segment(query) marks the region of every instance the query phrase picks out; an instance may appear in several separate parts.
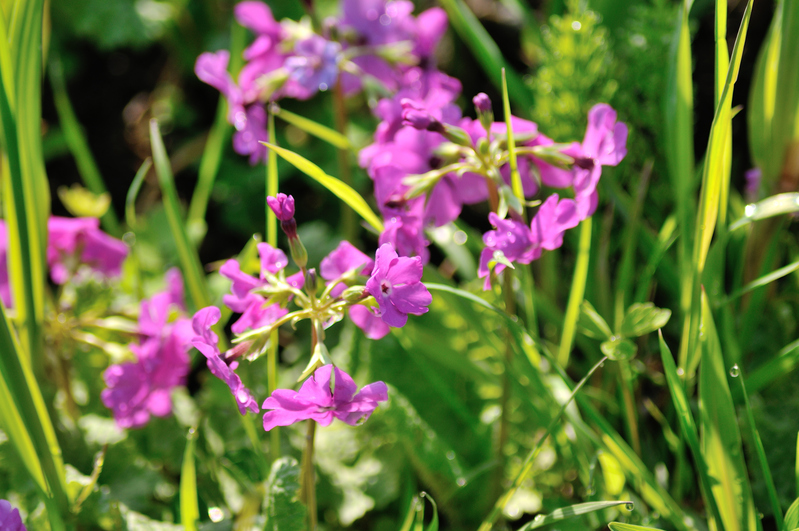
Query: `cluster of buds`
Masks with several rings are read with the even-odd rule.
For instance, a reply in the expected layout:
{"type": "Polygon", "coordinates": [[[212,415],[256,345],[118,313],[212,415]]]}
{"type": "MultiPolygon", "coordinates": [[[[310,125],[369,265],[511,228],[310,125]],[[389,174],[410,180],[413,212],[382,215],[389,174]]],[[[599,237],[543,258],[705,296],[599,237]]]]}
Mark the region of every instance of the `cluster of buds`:
{"type": "Polygon", "coordinates": [[[291,256],[300,271],[287,275],[288,259],[283,252],[266,243],[259,244],[260,272],[257,278],[243,272],[237,260],[228,260],[219,272],[231,280],[231,293],[224,297],[223,303],[240,316],[230,329],[234,332],[233,347],[223,354],[220,350],[218,336],[211,329],[222,317],[217,307],[204,308],[195,314],[193,324],[195,335],[191,343],[206,357],[210,371],[228,385],[243,415],[248,410],[256,413],[260,410],[257,401],[235,373],[240,359],[253,359],[264,351],[272,332],[282,325],[308,319],[312,324],[313,341],[311,357],[299,380],[309,378],[298,392],[277,389],[261,408],[274,410],[265,414],[264,429],[309,418],[331,421],[334,416],[352,424],[371,413],[385,393],[385,385],[380,382],[367,386],[358,394],[351,378],[339,369],[335,369],[335,391],[321,402],[308,402],[306,395],[320,399],[316,387],[328,389],[333,362],[324,343],[325,329],[347,316],[371,338],[378,339],[386,335],[392,327],[404,327],[410,314],[419,315],[426,313],[432,297],[421,281],[423,266],[419,258],[400,257],[389,244],[381,245],[373,259],[345,241],[320,262],[319,269],[307,267],[307,253],[297,233],[293,197],[279,194],[268,198],[268,204],[279,220],[289,242],[291,256]],[[298,407],[286,407],[287,401],[298,407]]]}

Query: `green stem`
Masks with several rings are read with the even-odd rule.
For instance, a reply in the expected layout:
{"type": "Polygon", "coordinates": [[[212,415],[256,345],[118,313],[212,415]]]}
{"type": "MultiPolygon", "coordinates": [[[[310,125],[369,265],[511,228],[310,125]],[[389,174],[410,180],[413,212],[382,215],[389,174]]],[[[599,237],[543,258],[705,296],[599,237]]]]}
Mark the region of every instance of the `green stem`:
{"type": "Polygon", "coordinates": [[[576,326],[580,311],[580,306],[583,300],[587,278],[590,255],[592,226],[592,217],[581,221],[578,253],[572,285],[567,307],[558,355],[558,361],[561,367],[567,367],[576,331],[576,326]]]}
{"type": "MultiPolygon", "coordinates": [[[[272,330],[270,337],[270,342],[267,353],[267,388],[270,396],[277,388],[277,362],[278,340],[278,330],[272,330]]],[[[270,431],[270,458],[273,463],[280,457],[280,436],[277,426],[270,431]]]]}
{"type": "Polygon", "coordinates": [[[303,477],[302,491],[307,510],[308,531],[315,531],[317,526],[317,515],[315,485],[315,474],[313,462],[315,432],[316,424],[315,420],[309,419],[307,424],[306,443],[305,449],[303,453],[302,471],[303,477]]]}
{"type": "MultiPolygon", "coordinates": [[[[346,129],[348,121],[345,101],[340,81],[335,84],[333,91],[333,101],[336,130],[343,135],[346,134],[346,129]]],[[[342,233],[347,241],[356,241],[357,227],[354,210],[348,208],[343,208],[341,214],[342,233]]],[[[349,154],[348,150],[339,148],[337,151],[337,156],[339,171],[339,176],[342,181],[352,188],[352,175],[349,163],[349,154]]]]}
{"type": "MultiPolygon", "coordinates": [[[[499,433],[497,447],[497,469],[494,484],[494,494],[502,492],[502,482],[504,478],[505,464],[504,448],[509,436],[509,409],[508,405],[511,391],[509,371],[512,363],[513,353],[513,338],[510,329],[506,327],[505,350],[505,369],[503,373],[502,388],[500,403],[501,411],[499,433]]],[[[505,313],[509,316],[515,315],[515,295],[513,289],[513,271],[506,267],[503,277],[503,294],[505,298],[505,313]]]]}

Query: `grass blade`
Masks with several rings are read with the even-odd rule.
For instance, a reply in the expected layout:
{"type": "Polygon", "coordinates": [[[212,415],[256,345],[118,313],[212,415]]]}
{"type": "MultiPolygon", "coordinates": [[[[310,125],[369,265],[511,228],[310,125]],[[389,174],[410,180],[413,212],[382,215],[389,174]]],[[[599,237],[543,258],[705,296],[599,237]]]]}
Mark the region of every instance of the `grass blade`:
{"type": "Polygon", "coordinates": [[[524,218],[524,203],[525,201],[523,187],[518,168],[516,153],[515,139],[513,135],[510,102],[508,92],[506,69],[502,68],[501,72],[502,84],[503,108],[507,132],[507,141],[512,189],[515,196],[519,202],[523,211],[519,213],[524,218]]]}
{"type": "Polygon", "coordinates": [[[383,224],[359,193],[342,181],[326,174],[320,167],[307,159],[289,150],[264,142],[263,144],[304,173],[328,189],[347,204],[378,232],[383,232],[383,224]]]}
{"type": "Polygon", "coordinates": [[[707,299],[703,292],[701,302],[702,311],[701,360],[699,375],[700,421],[701,433],[700,446],[711,480],[711,491],[717,505],[723,529],[727,531],[741,531],[757,529],[757,517],[743,455],[741,439],[719,340],[707,299]]]}
{"type": "MultiPolygon", "coordinates": [[[[278,334],[278,330],[273,330],[270,337],[267,353],[267,389],[270,395],[277,387],[278,334]]],[[[277,160],[277,153],[273,150],[269,150],[267,162],[266,183],[267,195],[274,197],[278,194],[279,178],[277,160]]],[[[267,242],[277,249],[277,219],[275,213],[266,204],[267,232],[267,242]]],[[[276,427],[270,430],[270,456],[273,463],[280,457],[280,429],[276,427]]],[[[274,115],[271,111],[268,115],[268,125],[269,139],[272,144],[276,144],[276,137],[274,115]]]]}
{"type": "Polygon", "coordinates": [[[654,528],[623,523],[612,522],[612,523],[607,524],[611,531],[662,531],[658,528],[654,528]]]}
{"type": "Polygon", "coordinates": [[[508,86],[510,99],[519,107],[523,109],[524,116],[528,118],[533,104],[533,100],[528,89],[518,74],[510,68],[501,53],[500,49],[476,17],[462,0],[441,0],[440,4],[446,10],[453,27],[469,48],[485,72],[487,76],[498,89],[502,88],[501,72],[502,67],[507,69],[508,86]]]}
{"type": "Polygon", "coordinates": [[[751,431],[751,437],[762,472],[765,485],[772,508],[773,515],[776,521],[778,529],[784,529],[784,520],[782,510],[777,495],[770,468],[767,461],[761,438],[758,432],[746,389],[742,372],[736,365],[730,374],[739,382],[745,405],[749,427],[751,431]]]}
{"type": "Polygon", "coordinates": [[[136,173],[127,193],[126,197],[125,216],[126,222],[130,229],[135,230],[137,225],[136,216],[136,199],[146,176],[152,166],[152,162],[150,158],[147,158],[136,173]]]}
{"type": "Polygon", "coordinates": [[[187,437],[187,444],[182,463],[180,481],[180,507],[181,523],[186,531],[196,531],[199,518],[199,509],[197,491],[195,459],[196,433],[196,428],[191,428],[187,437]]]}
{"type": "MultiPolygon", "coordinates": [[[[273,115],[317,138],[318,138],[339,149],[354,151],[356,150],[345,135],[335,130],[325,126],[307,118],[296,114],[281,108],[275,103],[270,104],[270,110],[273,115]]],[[[273,144],[275,139],[272,139],[273,144]]]]}
{"type": "Polygon", "coordinates": [[[601,502],[592,502],[582,503],[560,508],[547,515],[538,516],[532,521],[520,528],[519,531],[527,531],[545,526],[555,522],[570,518],[620,505],[631,506],[633,502],[627,501],[603,501],[601,502]]]}
{"type": "Polygon", "coordinates": [[[162,193],[165,210],[178,253],[180,263],[188,289],[189,299],[195,311],[211,304],[201,264],[196,250],[191,244],[181,216],[179,202],[170,163],[162,139],[157,121],[153,118],[150,122],[150,137],[154,163],[162,193]]]}
{"type": "MultiPolygon", "coordinates": [[[[81,178],[88,189],[95,194],[100,195],[108,192],[103,179],[70,101],[66,88],[61,61],[53,59],[50,63],[49,73],[54,100],[60,123],[68,146],[76,162],[81,178]]],[[[105,231],[117,237],[121,236],[122,232],[118,219],[112,207],[101,217],[101,222],[105,231]]]]}
{"type": "Polygon", "coordinates": [[[795,261],[770,273],[752,281],[730,295],[723,301],[724,305],[753,290],[766,285],[788,275],[793,272],[799,270],[799,261],[795,261]]]}
{"type": "Polygon", "coordinates": [[[558,353],[558,363],[565,368],[568,364],[570,353],[573,345],[576,328],[580,313],[580,308],[584,297],[590,259],[592,224],[592,218],[589,217],[581,222],[578,252],[573,279],[568,301],[558,353]]]}

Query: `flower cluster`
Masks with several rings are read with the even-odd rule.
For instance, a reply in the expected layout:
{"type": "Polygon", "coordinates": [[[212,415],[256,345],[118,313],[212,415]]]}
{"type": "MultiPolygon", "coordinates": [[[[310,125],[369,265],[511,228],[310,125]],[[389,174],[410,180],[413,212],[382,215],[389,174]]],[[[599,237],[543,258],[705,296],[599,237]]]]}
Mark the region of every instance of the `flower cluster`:
{"type": "Polygon", "coordinates": [[[627,126],[616,121],[616,112],[607,104],[598,104],[589,111],[587,132],[582,143],[558,144],[538,131],[536,123],[510,116],[516,149],[518,170],[524,199],[532,199],[543,187],[572,190],[573,198],[564,199],[552,194],[538,209],[529,228],[523,222],[523,206],[512,190],[506,123],[494,122],[490,99],[482,93],[473,99],[478,119],[463,118],[453,103],[461,91],[458,82],[438,73],[428,73],[414,89],[401,90],[394,98],[382,100],[375,111],[381,121],[375,133],[375,142],[360,152],[360,162],[374,182],[376,201],[385,220],[385,229],[380,238],[380,243],[391,243],[400,254],[428,259],[425,228],[442,226],[456,219],[465,205],[489,200],[493,212],[488,221],[498,230],[485,233],[479,273],[488,282],[490,265],[496,263],[498,273],[510,262],[528,263],[539,257],[543,249],[550,250],[561,246],[563,233],[594,213],[597,205],[597,188],[602,166],[618,164],[626,153],[627,126]]]}
{"type": "Polygon", "coordinates": [[[182,279],[178,270],[172,268],[166,275],[168,289],[142,301],[138,324],[139,342],[129,346],[137,361],[110,366],[103,374],[107,387],[101,394],[102,402],[111,410],[118,425],[124,428],[137,428],[146,424],[152,415],[162,417],[168,415],[172,409],[170,393],[173,388],[184,384],[189,370],[189,350],[192,337],[191,322],[185,317],[170,318],[174,312],[185,312],[182,279]]]}
{"type": "Polygon", "coordinates": [[[251,164],[265,158],[265,147],[258,143],[267,139],[265,102],[285,97],[302,100],[340,84],[344,94],[353,94],[361,89],[365,79],[372,80],[392,92],[403,86],[409,65],[430,63],[434,48],[446,29],[447,21],[445,13],[439,8],[432,8],[416,17],[412,15],[413,3],[405,0],[342,0],[340,15],[326,20],[320,33],[314,31],[308,21],[275,20],[269,7],[259,0],[247,0],[235,6],[235,16],[238,22],[255,33],[255,40],[242,54],[246,62],[235,82],[227,70],[231,54],[225,50],[200,55],[194,68],[199,79],[219,90],[229,102],[229,121],[237,129],[232,142],[237,153],[250,156],[251,164]]]}
{"type": "MultiPolygon", "coordinates": [[[[48,241],[46,257],[51,279],[55,284],[64,284],[77,272],[80,266],[87,266],[95,272],[107,277],[120,276],[122,264],[127,256],[128,248],[123,242],[109,236],[100,230],[100,223],[98,218],[69,218],[53,216],[48,219],[48,241]]],[[[0,219],[0,298],[7,308],[13,305],[9,282],[7,265],[8,239],[7,228],[4,221],[0,219]]]]}
{"type": "Polygon", "coordinates": [[[325,426],[335,417],[351,424],[369,416],[379,402],[387,399],[386,386],[381,382],[369,385],[356,395],[357,387],[346,373],[333,366],[324,343],[324,330],[347,315],[369,338],[378,339],[386,335],[392,327],[404,327],[410,314],[424,314],[433,298],[421,281],[423,265],[419,257],[402,257],[388,244],[380,245],[374,260],[344,240],[319,264],[319,275],[324,282],[323,287],[314,268],[307,268],[307,255],[296,230],[293,197],[280,194],[268,198],[268,204],[280,221],[289,241],[292,258],[300,270],[292,274],[287,274],[288,258],[281,250],[264,243],[259,244],[260,268],[257,278],[242,271],[240,262],[230,259],[222,267],[219,272],[231,281],[231,293],[223,297],[224,304],[239,316],[231,327],[235,346],[223,353],[219,347],[219,336],[211,329],[221,320],[221,311],[215,307],[204,308],[195,314],[192,323],[195,335],[190,342],[206,357],[210,372],[227,384],[243,416],[248,410],[256,414],[260,409],[252,393],[235,372],[241,357],[259,354],[265,347],[272,331],[284,323],[295,323],[303,318],[311,320],[314,331],[314,351],[302,377],[310,376],[299,391],[277,390],[261,406],[268,411],[264,417],[264,429],[312,418],[325,426]],[[330,391],[331,374],[334,374],[335,387],[330,391]]]}

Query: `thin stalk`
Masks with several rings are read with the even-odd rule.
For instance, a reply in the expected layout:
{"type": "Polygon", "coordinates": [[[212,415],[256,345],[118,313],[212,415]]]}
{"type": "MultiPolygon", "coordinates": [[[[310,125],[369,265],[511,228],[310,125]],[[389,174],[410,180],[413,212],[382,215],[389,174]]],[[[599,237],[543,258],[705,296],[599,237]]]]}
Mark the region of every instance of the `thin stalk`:
{"type": "Polygon", "coordinates": [[[558,361],[561,367],[567,367],[576,331],[576,326],[580,311],[580,306],[583,300],[587,279],[590,256],[592,225],[592,218],[589,217],[581,222],[578,252],[571,292],[570,292],[558,354],[558,361]]]}
{"type": "MultiPolygon", "coordinates": [[[[501,411],[499,433],[496,452],[498,464],[494,482],[494,494],[501,493],[505,467],[505,458],[503,450],[509,437],[509,416],[508,405],[511,392],[510,383],[510,376],[508,372],[512,365],[513,353],[513,337],[510,329],[506,327],[505,348],[505,369],[503,373],[502,392],[500,401],[501,411]]],[[[513,272],[510,268],[504,270],[503,281],[503,294],[505,298],[505,313],[509,316],[515,315],[515,296],[513,288],[513,272]]]]}
{"type": "MultiPolygon", "coordinates": [[[[336,130],[343,135],[345,135],[348,121],[347,116],[346,106],[340,80],[335,85],[333,89],[333,99],[334,115],[336,130]]],[[[341,214],[341,223],[342,231],[346,240],[351,241],[356,241],[357,229],[355,214],[351,208],[343,208],[341,214]]],[[[352,188],[352,175],[349,163],[349,150],[339,148],[337,151],[337,156],[339,171],[339,176],[342,181],[352,188]]]]}
{"type": "MultiPolygon", "coordinates": [[[[277,388],[278,329],[274,329],[271,333],[267,353],[267,384],[268,392],[270,396],[277,388]]],[[[266,187],[267,195],[275,197],[278,192],[278,184],[279,180],[277,164],[277,155],[273,150],[269,150],[267,156],[266,187]]],[[[277,228],[277,219],[275,215],[267,205],[266,210],[266,216],[267,224],[266,229],[267,243],[276,248],[278,235],[277,228]]],[[[280,457],[280,430],[276,427],[270,431],[270,458],[273,463],[280,457]]],[[[268,114],[268,131],[270,143],[277,145],[274,114],[271,110],[268,114]]]]}
{"type": "Polygon", "coordinates": [[[554,429],[556,425],[560,420],[569,404],[573,401],[576,395],[582,387],[590,378],[597,369],[602,366],[608,358],[604,357],[591,368],[591,369],[575,387],[567,401],[561,407],[557,414],[550,423],[544,435],[539,440],[527,456],[519,473],[516,477],[511,487],[497,501],[489,516],[483,522],[477,531],[489,531],[497,519],[508,502],[513,496],[531,471],[534,460],[543,446],[543,444],[554,429]]]}
{"type": "Polygon", "coordinates": [[[619,360],[619,375],[624,406],[623,408],[625,424],[632,447],[636,454],[641,455],[641,449],[636,410],[636,406],[632,382],[632,372],[628,361],[624,360],[619,360]]]}
{"type": "Polygon", "coordinates": [[[766,457],[762,442],[758,432],[746,389],[742,371],[737,365],[733,367],[733,371],[737,370],[737,374],[731,373],[739,382],[744,400],[748,423],[751,431],[751,436],[756,452],[757,457],[763,474],[769,499],[772,506],[772,511],[777,525],[777,529],[785,529],[783,513],[777,495],[771,472],[766,457]]]}
{"type": "MultiPolygon", "coordinates": [[[[306,436],[306,444],[302,458],[302,481],[301,490],[302,500],[306,504],[308,524],[308,531],[315,531],[317,524],[317,516],[314,467],[313,460],[316,422],[309,418],[306,436]]],[[[311,331],[311,352],[315,351],[319,339],[316,322],[312,322],[311,331]]]]}

